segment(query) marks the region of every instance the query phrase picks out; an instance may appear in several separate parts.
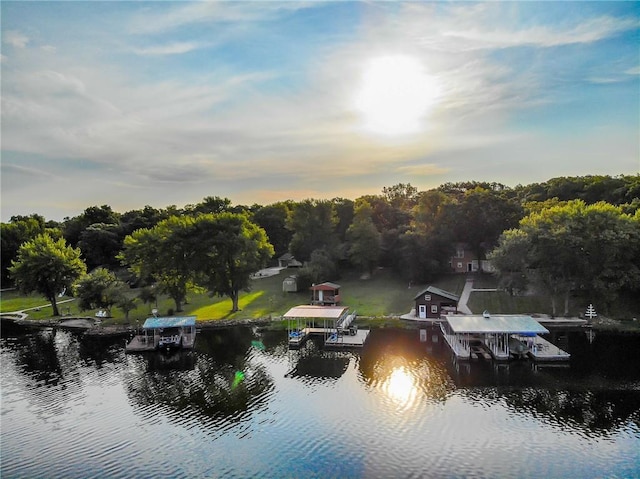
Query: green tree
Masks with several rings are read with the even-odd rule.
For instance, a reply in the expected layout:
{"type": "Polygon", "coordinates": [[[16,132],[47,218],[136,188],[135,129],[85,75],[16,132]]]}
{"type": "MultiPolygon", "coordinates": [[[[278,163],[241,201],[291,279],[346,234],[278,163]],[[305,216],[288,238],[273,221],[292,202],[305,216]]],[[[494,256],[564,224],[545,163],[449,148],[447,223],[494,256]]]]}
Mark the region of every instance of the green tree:
{"type": "Polygon", "coordinates": [[[110,293],[114,300],[114,305],[120,308],[124,312],[125,316],[125,320],[128,321],[130,312],[137,308],[137,304],[138,298],[130,295],[128,286],[124,282],[120,282],[117,284],[112,286],[110,293]]]}
{"type": "Polygon", "coordinates": [[[176,311],[182,311],[187,292],[194,286],[200,262],[202,258],[194,229],[195,218],[188,216],[173,216],[148,229],[141,229],[126,237],[124,241],[124,247],[118,257],[125,264],[141,279],[152,277],[157,283],[159,290],[165,293],[175,301],[176,311]]]}
{"type": "Polygon", "coordinates": [[[99,267],[81,278],[77,282],[74,289],[74,293],[79,302],[79,306],[81,310],[87,310],[99,308],[103,308],[110,312],[112,305],[115,304],[117,298],[114,297],[112,289],[118,282],[114,273],[105,268],[99,267]]]}
{"type": "Polygon", "coordinates": [[[312,252],[316,250],[325,248],[331,251],[336,251],[338,240],[335,229],[337,221],[332,202],[324,200],[306,200],[295,204],[286,226],[293,232],[289,248],[290,252],[300,261],[309,260],[312,252]]]}
{"type": "Polygon", "coordinates": [[[71,290],[72,284],[86,272],[86,266],[80,256],[80,250],[68,246],[64,239],[54,240],[49,234],[44,233],[25,243],[20,247],[16,260],[12,261],[12,266],[8,269],[11,276],[20,290],[26,293],[36,292],[42,294],[51,304],[54,316],[59,316],[59,311],[57,305],[57,294],[66,289],[71,290]]]}
{"type": "Polygon", "coordinates": [[[492,256],[498,261],[497,266],[501,271],[510,272],[518,271],[525,266],[518,263],[518,258],[524,255],[530,278],[537,282],[550,296],[553,315],[557,314],[557,299],[564,301],[563,315],[568,315],[570,292],[577,294],[592,302],[598,300],[607,308],[622,290],[637,290],[640,282],[640,231],[637,213],[633,216],[624,213],[622,208],[603,202],[587,205],[581,200],[574,200],[534,212],[521,220],[519,229],[505,234],[492,256]]]}
{"type": "Polygon", "coordinates": [[[338,279],[338,271],[336,262],[334,256],[324,248],[313,251],[310,259],[298,273],[298,287],[302,289],[309,287],[313,284],[321,283],[327,281],[338,279]]]}
{"type": "Polygon", "coordinates": [[[254,222],[264,229],[274,249],[275,255],[280,256],[288,251],[290,242],[292,237],[292,232],[286,226],[291,210],[292,205],[287,202],[280,202],[257,209],[254,214],[252,220],[254,222]]]}
{"type": "Polygon", "coordinates": [[[518,229],[511,229],[504,232],[501,236],[496,247],[489,255],[488,258],[497,271],[500,281],[500,286],[508,291],[512,295],[525,290],[528,282],[527,271],[530,259],[528,254],[531,249],[531,243],[529,238],[526,233],[518,229]]]}
{"type": "Polygon", "coordinates": [[[36,214],[28,216],[13,216],[8,223],[0,223],[0,234],[1,254],[0,263],[2,266],[2,283],[9,279],[8,269],[12,260],[16,259],[18,251],[21,245],[27,241],[31,240],[40,234],[46,233],[44,217],[36,214]]]}
{"type": "Polygon", "coordinates": [[[248,291],[250,284],[250,275],[264,266],[274,253],[273,247],[269,242],[264,230],[248,219],[247,215],[226,212],[213,215],[200,215],[195,221],[194,228],[199,260],[196,266],[202,285],[206,287],[214,294],[229,297],[232,301],[232,313],[239,310],[239,297],[240,291],[248,291]]]}
{"type": "Polygon", "coordinates": [[[495,245],[501,233],[505,230],[517,226],[518,222],[522,217],[523,213],[521,206],[516,202],[506,198],[500,193],[493,190],[489,190],[478,187],[472,190],[466,191],[457,202],[447,205],[446,214],[444,221],[456,241],[467,243],[479,260],[484,259],[486,252],[491,250],[495,245]]]}
{"type": "Polygon", "coordinates": [[[114,267],[118,266],[117,255],[122,247],[122,241],[120,235],[120,229],[118,225],[112,224],[95,223],[87,227],[80,235],[78,245],[81,251],[89,269],[92,269],[99,266],[105,266],[114,267]]]}
{"type": "Polygon", "coordinates": [[[106,205],[101,206],[93,206],[86,208],[82,214],[73,218],[65,218],[62,228],[64,237],[68,244],[74,247],[78,245],[82,232],[91,225],[96,224],[108,224],[119,225],[119,214],[113,211],[110,206],[106,205]]]}
{"type": "Polygon", "coordinates": [[[381,236],[374,224],[372,218],[372,209],[370,204],[365,200],[358,200],[356,203],[354,219],[346,234],[349,246],[348,253],[351,263],[365,272],[371,275],[377,264],[380,254],[381,236]]]}

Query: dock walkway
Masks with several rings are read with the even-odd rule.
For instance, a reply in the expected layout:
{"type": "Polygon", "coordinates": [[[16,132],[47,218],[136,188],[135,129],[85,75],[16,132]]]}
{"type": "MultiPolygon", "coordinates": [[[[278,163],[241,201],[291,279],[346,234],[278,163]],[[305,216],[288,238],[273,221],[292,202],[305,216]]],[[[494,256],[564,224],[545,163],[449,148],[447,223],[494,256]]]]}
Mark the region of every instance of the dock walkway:
{"type": "Polygon", "coordinates": [[[529,352],[529,356],[536,361],[565,361],[570,359],[570,354],[559,348],[542,337],[536,337],[535,342],[532,346],[529,352]]]}

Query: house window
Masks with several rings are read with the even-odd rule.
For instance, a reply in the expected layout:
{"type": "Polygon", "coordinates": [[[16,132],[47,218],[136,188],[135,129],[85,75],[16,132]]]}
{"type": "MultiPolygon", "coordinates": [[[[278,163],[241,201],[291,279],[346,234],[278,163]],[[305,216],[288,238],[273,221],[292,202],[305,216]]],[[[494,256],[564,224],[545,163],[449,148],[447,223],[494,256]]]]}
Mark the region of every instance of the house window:
{"type": "Polygon", "coordinates": [[[432,305],[431,308],[431,313],[433,313],[437,314],[438,312],[438,306],[436,305],[432,305]]]}
{"type": "Polygon", "coordinates": [[[456,257],[459,258],[463,258],[464,256],[464,249],[462,248],[457,248],[456,251],[456,257]]]}
{"type": "Polygon", "coordinates": [[[424,298],[426,302],[427,301],[431,301],[431,295],[429,294],[425,294],[424,298]]]}
{"type": "Polygon", "coordinates": [[[462,262],[458,262],[457,264],[457,268],[460,269],[463,267],[462,262]]]}

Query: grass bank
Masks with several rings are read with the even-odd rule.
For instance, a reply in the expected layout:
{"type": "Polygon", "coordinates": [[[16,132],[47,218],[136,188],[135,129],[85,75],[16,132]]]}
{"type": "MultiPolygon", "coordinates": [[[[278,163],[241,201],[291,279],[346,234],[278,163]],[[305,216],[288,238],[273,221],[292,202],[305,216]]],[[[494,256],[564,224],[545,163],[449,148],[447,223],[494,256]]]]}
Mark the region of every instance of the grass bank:
{"type": "MultiPolygon", "coordinates": [[[[308,304],[310,299],[310,291],[304,291],[289,293],[282,291],[282,282],[289,274],[295,274],[296,269],[288,269],[275,276],[259,278],[252,281],[251,291],[241,293],[239,304],[241,311],[231,313],[231,300],[224,297],[211,296],[206,293],[189,293],[183,312],[175,313],[175,303],[168,297],[159,297],[157,304],[145,304],[139,303],[136,309],[130,312],[128,322],[122,311],[115,307],[111,310],[112,318],[104,321],[105,324],[133,324],[140,323],[150,316],[152,309],[157,307],[160,315],[178,314],[183,315],[194,315],[201,321],[258,319],[281,316],[292,307],[301,304],[308,304]]],[[[375,318],[388,318],[408,313],[413,306],[413,298],[428,285],[411,285],[399,278],[390,269],[378,269],[370,279],[362,280],[355,272],[348,272],[336,282],[341,285],[342,304],[356,310],[359,316],[375,318]]],[[[43,298],[37,295],[22,295],[15,290],[1,293],[0,312],[11,312],[36,307],[40,309],[27,311],[30,319],[49,319],[52,315],[52,309],[43,298]]],[[[465,279],[463,275],[446,275],[430,284],[460,295],[464,286],[465,279]]],[[[76,300],[58,305],[60,313],[65,316],[76,316],[94,317],[97,310],[80,311],[76,300]]],[[[137,291],[131,290],[132,296],[137,296],[137,291]]],[[[60,301],[72,298],[62,297],[60,301]]]]}

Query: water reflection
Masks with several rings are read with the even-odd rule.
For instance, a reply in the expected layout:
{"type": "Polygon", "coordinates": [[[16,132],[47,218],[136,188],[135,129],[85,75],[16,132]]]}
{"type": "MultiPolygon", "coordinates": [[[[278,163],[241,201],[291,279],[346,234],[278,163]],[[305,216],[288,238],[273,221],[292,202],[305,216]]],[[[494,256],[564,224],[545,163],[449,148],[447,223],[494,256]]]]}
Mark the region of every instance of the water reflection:
{"type": "Polygon", "coordinates": [[[167,356],[160,353],[128,357],[126,380],[127,393],[133,404],[148,414],[161,414],[183,422],[187,413],[191,421],[195,418],[217,426],[230,418],[237,422],[244,420],[249,415],[266,407],[268,399],[274,388],[272,377],[266,368],[253,360],[251,345],[252,336],[248,328],[231,328],[198,335],[195,350],[180,352],[167,356]]]}
{"type": "Polygon", "coordinates": [[[554,477],[632,477],[640,468],[640,378],[637,355],[639,340],[615,342],[603,335],[592,342],[570,332],[566,337],[574,361],[562,367],[538,367],[527,361],[507,363],[475,362],[456,363],[436,330],[374,330],[362,351],[325,351],[320,342],[309,341],[300,351],[288,351],[286,333],[239,327],[200,333],[194,351],[171,355],[125,355],[121,339],[88,338],[62,331],[2,331],[2,466],[1,477],[469,477],[540,477],[541,471],[554,477]],[[158,455],[157,451],[171,448],[175,455],[158,455]]]}
{"type": "Polygon", "coordinates": [[[386,380],[382,383],[381,388],[401,409],[409,409],[413,404],[417,396],[418,392],[415,382],[414,376],[407,371],[404,367],[397,367],[391,371],[386,380]]]}
{"type": "Polygon", "coordinates": [[[315,338],[311,338],[300,348],[296,350],[290,350],[288,353],[288,361],[290,365],[290,370],[286,373],[285,377],[290,378],[296,378],[309,385],[315,385],[321,382],[334,381],[340,378],[347,371],[351,358],[351,353],[344,351],[331,351],[323,350],[321,346],[321,340],[315,338]]]}
{"type": "MultiPolygon", "coordinates": [[[[418,340],[418,331],[392,330],[375,331],[371,336],[360,358],[359,366],[363,381],[374,390],[382,391],[396,406],[399,411],[410,410],[423,401],[443,401],[453,391],[454,386],[442,362],[428,353],[424,344],[418,340]]],[[[434,342],[426,339],[432,353],[434,348],[434,342]]],[[[437,333],[431,329],[427,334],[428,339],[437,333]]]]}

